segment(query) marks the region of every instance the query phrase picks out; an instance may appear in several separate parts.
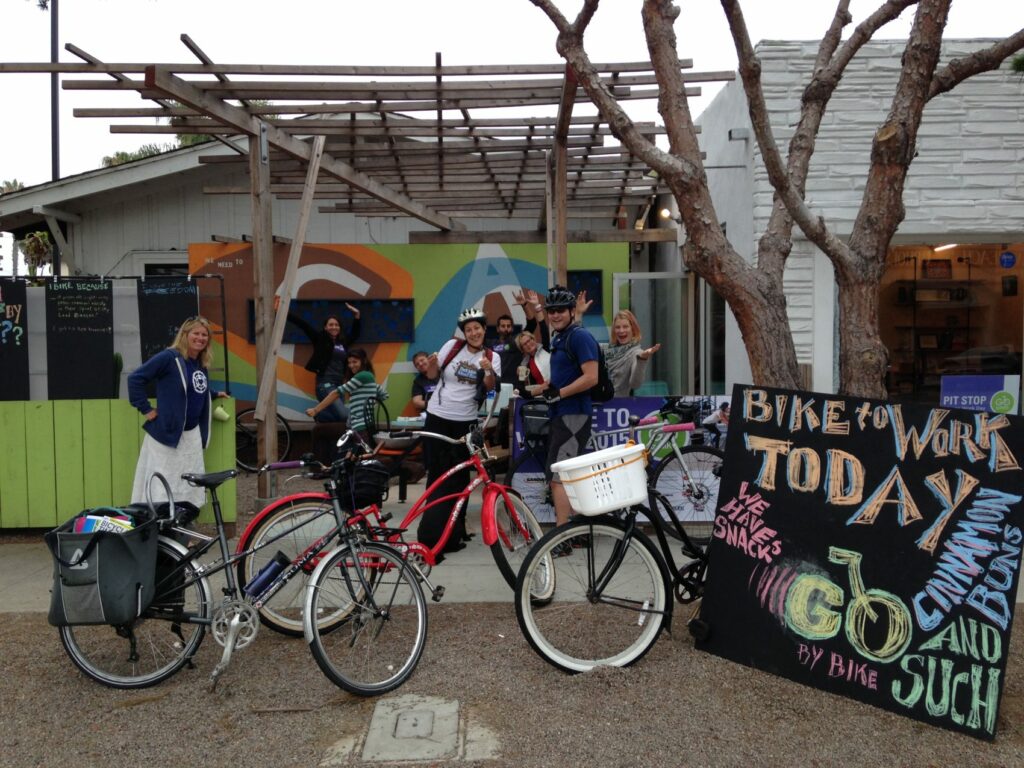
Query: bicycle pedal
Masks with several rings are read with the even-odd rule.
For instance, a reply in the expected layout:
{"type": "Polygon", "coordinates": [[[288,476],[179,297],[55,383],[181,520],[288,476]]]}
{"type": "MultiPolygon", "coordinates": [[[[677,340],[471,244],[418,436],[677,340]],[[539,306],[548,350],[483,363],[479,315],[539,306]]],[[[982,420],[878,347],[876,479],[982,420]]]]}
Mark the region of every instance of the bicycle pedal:
{"type": "Polygon", "coordinates": [[[432,601],[436,602],[440,602],[443,597],[445,593],[445,588],[443,585],[439,585],[432,590],[431,597],[432,601]]]}

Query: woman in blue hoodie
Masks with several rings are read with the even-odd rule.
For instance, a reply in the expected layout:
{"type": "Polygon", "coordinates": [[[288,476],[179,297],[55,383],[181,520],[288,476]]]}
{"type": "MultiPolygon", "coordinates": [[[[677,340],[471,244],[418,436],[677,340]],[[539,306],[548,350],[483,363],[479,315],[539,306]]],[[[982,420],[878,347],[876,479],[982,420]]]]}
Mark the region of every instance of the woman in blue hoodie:
{"type": "MultiPolygon", "coordinates": [[[[169,481],[175,501],[187,501],[199,507],[205,502],[205,489],[191,486],[180,478],[183,473],[204,473],[203,450],[209,442],[211,410],[211,393],[208,376],[208,368],[211,361],[209,323],[203,317],[192,317],[183,322],[172,345],[149,359],[128,377],[128,394],[131,404],[142,413],[146,420],[142,427],[146,431],[137,465],[132,494],[132,503],[145,502],[147,485],[153,472],[159,472],[169,481]],[[155,383],[158,404],[153,408],[146,395],[147,384],[155,383]]],[[[153,484],[154,501],[165,501],[163,486],[158,482],[153,484]]]]}

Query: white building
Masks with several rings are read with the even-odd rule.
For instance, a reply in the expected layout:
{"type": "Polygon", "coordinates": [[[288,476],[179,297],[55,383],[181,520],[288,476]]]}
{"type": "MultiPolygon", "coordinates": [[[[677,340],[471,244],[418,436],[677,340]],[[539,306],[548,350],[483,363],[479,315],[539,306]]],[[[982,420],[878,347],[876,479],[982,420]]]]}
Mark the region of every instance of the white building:
{"type": "MultiPolygon", "coordinates": [[[[1024,247],[1024,91],[1020,76],[1004,68],[972,78],[927,104],[918,139],[918,154],[910,169],[904,200],[907,213],[894,241],[882,287],[882,330],[891,355],[890,393],[933,396],[941,373],[964,372],[1020,373],[1024,318],[1020,288],[1024,247]],[[939,250],[934,247],[956,243],[957,247],[939,250]]],[[[841,238],[849,235],[863,195],[873,134],[888,112],[905,41],[878,41],[865,46],[851,63],[831,101],[818,137],[807,186],[807,200],[841,238]]],[[[708,173],[719,216],[735,249],[753,261],[770,214],[773,192],[753,135],[741,82],[736,81],[725,86],[700,119],[708,173]]],[[[796,230],[786,275],[789,316],[800,363],[810,365],[810,384],[815,391],[835,391],[838,380],[835,285],[829,261],[796,230]]],[[[765,41],[756,46],[762,65],[762,80],[775,137],[784,154],[799,115],[802,91],[811,73],[818,41],[765,41]]],[[[734,382],[749,382],[750,370],[737,327],[730,315],[726,327],[725,358],[726,392],[734,382]]],[[[993,40],[949,40],[944,44],[941,63],[990,45],[993,40]]]]}

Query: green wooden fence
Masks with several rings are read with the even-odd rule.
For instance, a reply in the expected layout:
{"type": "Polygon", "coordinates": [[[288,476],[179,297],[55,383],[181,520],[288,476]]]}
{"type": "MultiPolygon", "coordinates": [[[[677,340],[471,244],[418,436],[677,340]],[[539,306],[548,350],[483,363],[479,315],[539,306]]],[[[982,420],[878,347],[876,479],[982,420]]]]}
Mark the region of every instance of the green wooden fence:
{"type": "MultiPolygon", "coordinates": [[[[125,400],[0,401],[0,529],[21,528],[52,528],[86,508],[108,505],[123,505],[130,501],[136,463],[144,433],[141,428],[142,416],[125,400]]],[[[204,454],[206,471],[211,472],[233,467],[235,460],[233,420],[222,422],[213,420],[210,444],[204,454]]],[[[232,523],[236,518],[236,481],[232,480],[217,489],[225,519],[232,523]]],[[[213,522],[212,505],[206,504],[199,520],[213,522]]],[[[216,401],[229,413],[234,413],[234,399],[216,401]]]]}

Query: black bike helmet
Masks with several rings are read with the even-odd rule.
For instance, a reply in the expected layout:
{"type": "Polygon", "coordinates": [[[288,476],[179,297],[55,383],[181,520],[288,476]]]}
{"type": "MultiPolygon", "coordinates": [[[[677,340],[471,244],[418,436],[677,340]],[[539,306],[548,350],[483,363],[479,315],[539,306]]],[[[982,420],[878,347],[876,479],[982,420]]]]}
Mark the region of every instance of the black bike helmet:
{"type": "Polygon", "coordinates": [[[558,308],[568,308],[573,309],[576,305],[576,296],[569,290],[563,286],[555,285],[549,289],[545,302],[545,309],[558,308]]]}
{"type": "Polygon", "coordinates": [[[460,314],[457,322],[459,329],[464,331],[466,323],[473,321],[478,322],[486,328],[486,318],[484,310],[472,307],[463,310],[460,314]]]}

